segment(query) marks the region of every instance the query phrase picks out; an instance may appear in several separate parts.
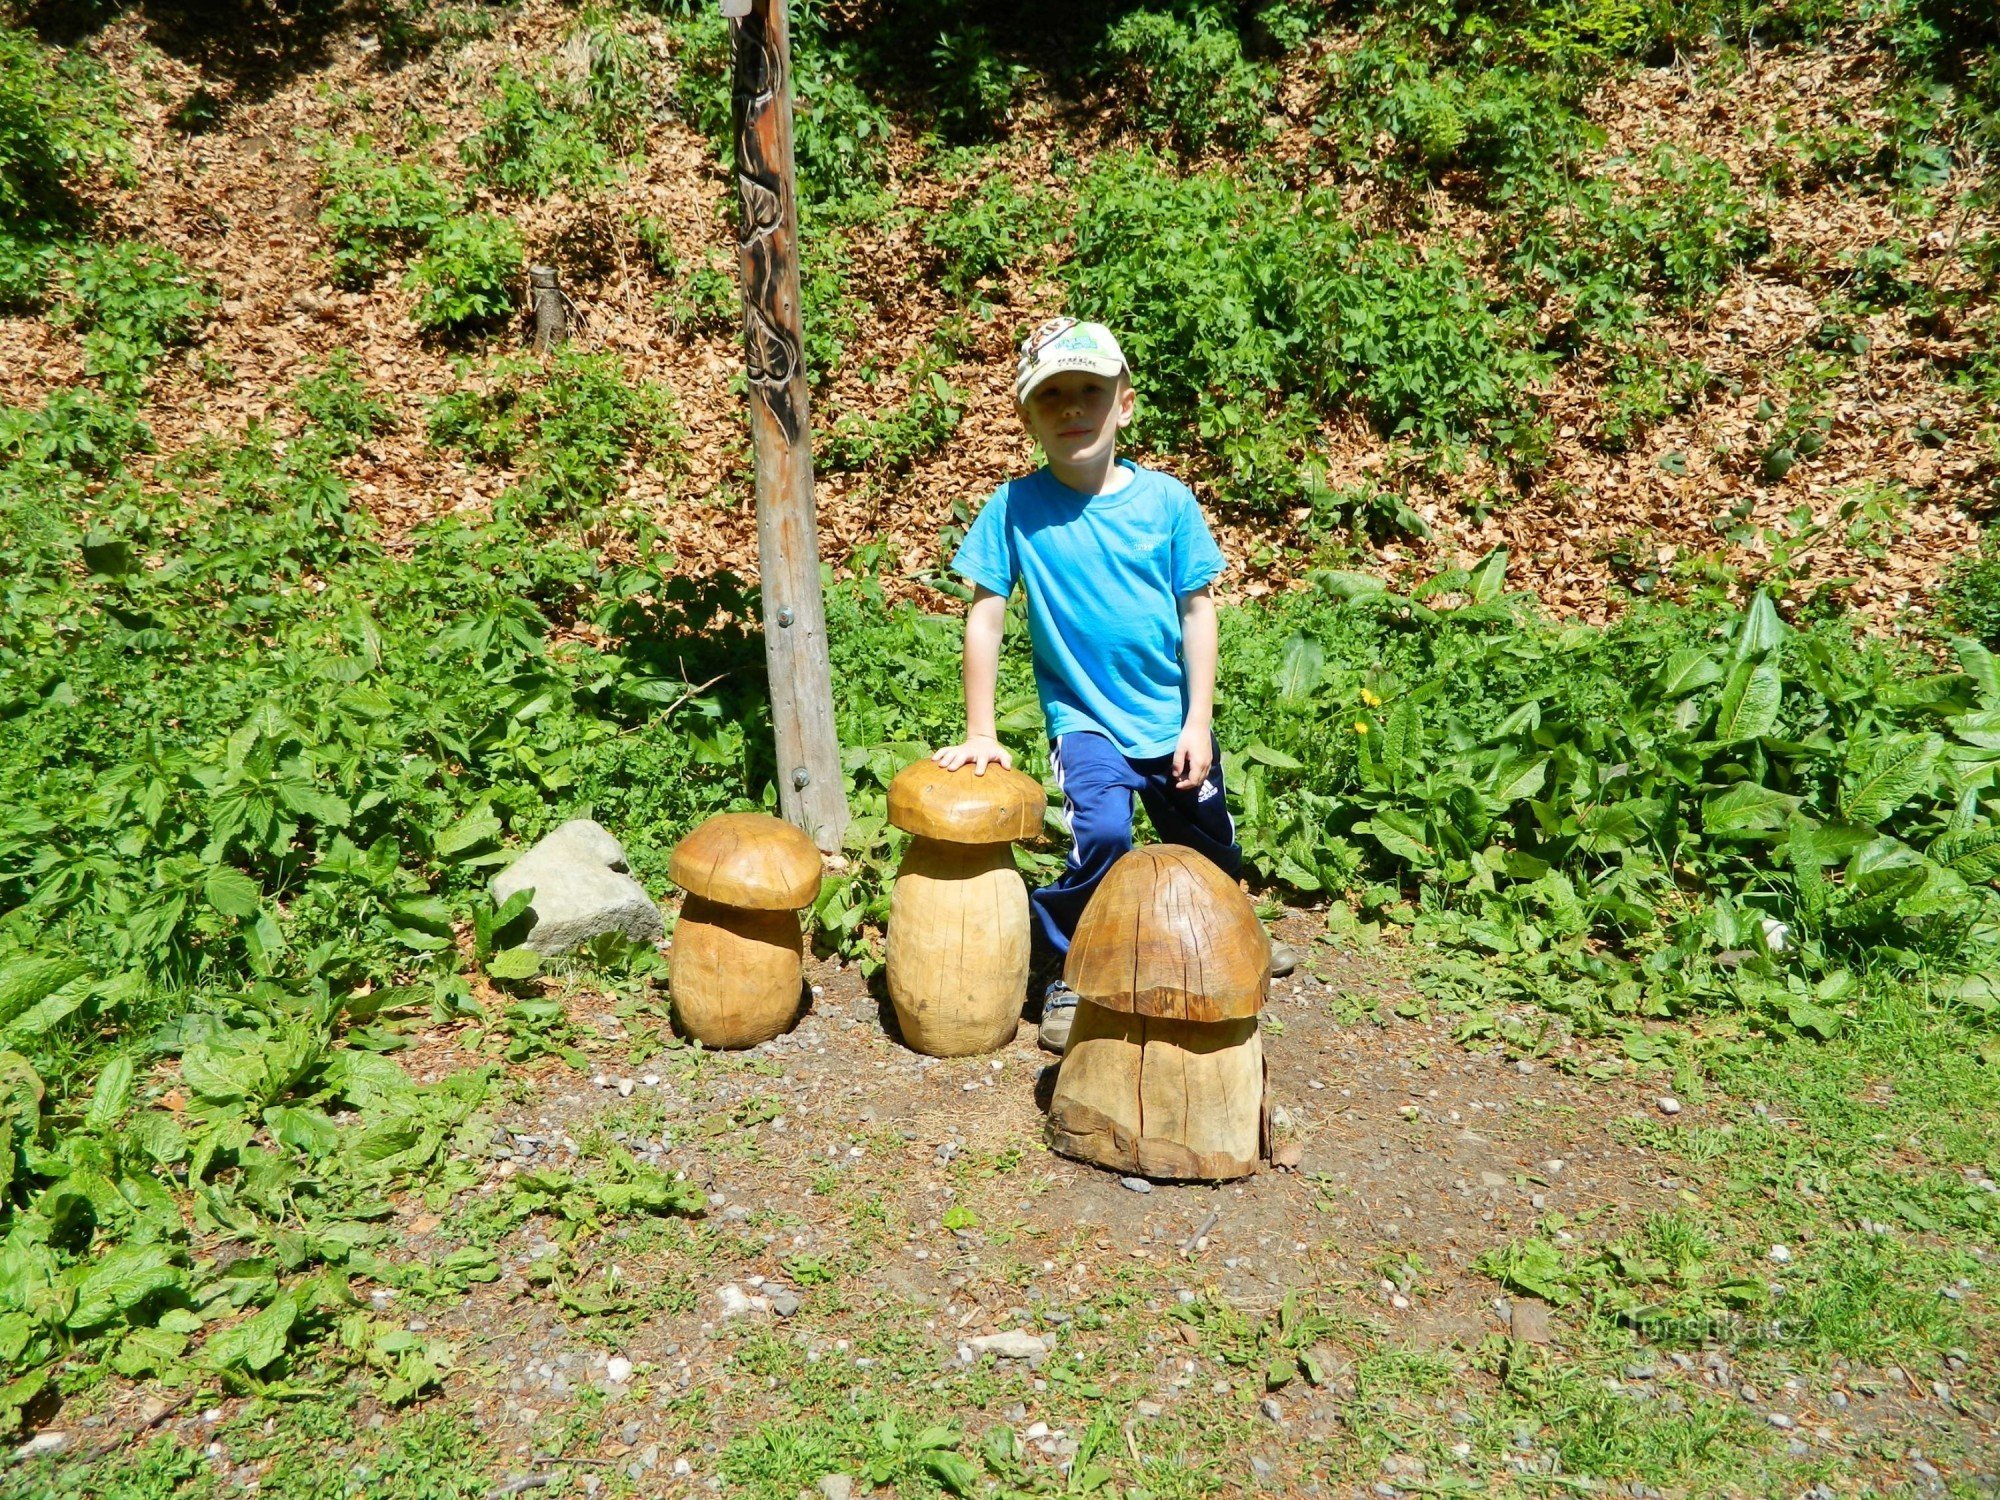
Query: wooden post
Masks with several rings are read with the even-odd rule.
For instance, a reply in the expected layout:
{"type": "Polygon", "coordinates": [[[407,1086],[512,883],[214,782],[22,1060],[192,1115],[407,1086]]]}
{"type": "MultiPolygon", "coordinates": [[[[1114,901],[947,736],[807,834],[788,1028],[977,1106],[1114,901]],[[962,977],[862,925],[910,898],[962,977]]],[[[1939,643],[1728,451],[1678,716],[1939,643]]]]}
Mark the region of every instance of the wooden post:
{"type": "Polygon", "coordinates": [[[739,255],[744,297],[750,423],[754,449],[761,591],[782,813],[829,853],[839,848],[848,820],[832,706],[829,656],[819,569],[806,379],[802,350],[787,0],[720,0],[730,23],[733,57],[733,105],[740,209],[739,255]]]}
{"type": "Polygon", "coordinates": [[[534,265],[529,268],[533,323],[532,347],[537,354],[547,354],[566,342],[568,335],[568,321],[566,300],[561,290],[558,268],[550,265],[534,265]]]}

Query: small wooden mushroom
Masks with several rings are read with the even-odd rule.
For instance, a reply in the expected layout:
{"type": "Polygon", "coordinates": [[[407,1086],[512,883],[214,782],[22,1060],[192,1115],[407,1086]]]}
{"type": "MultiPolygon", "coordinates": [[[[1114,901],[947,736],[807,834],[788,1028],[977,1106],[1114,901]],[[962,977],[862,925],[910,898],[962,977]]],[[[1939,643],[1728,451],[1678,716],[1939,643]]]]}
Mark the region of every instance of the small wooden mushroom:
{"type": "Polygon", "coordinates": [[[1026,774],[991,764],[982,775],[968,766],[952,772],[925,759],[901,770],[889,787],[889,821],[912,835],[893,888],[887,943],[887,984],[904,1040],[912,1049],[939,1057],[991,1052],[1013,1038],[1027,985],[1030,945],[1027,890],[1015,866],[1011,841],[1033,837],[1040,831],[1046,799],[1040,784],[1026,774]]]}
{"type": "Polygon", "coordinates": [[[1077,924],[1064,976],[1080,997],[1068,1046],[1054,1088],[1047,1126],[1049,1144],[1063,1154],[1126,1173],[1166,1179],[1222,1180],[1253,1174],[1266,1151],[1265,1074],[1258,1019],[1268,992],[1269,941],[1247,897],[1218,867],[1191,848],[1165,845],[1136,848],[1113,865],[1077,924]]]}
{"type": "Polygon", "coordinates": [[[802,987],[802,938],[798,910],[810,905],[819,891],[823,859],[809,837],[792,825],[767,814],[722,814],[699,825],[674,849],[669,874],[688,893],[672,940],[671,994],[682,1028],[709,1048],[748,1048],[786,1031],[798,1016],[802,987]]]}

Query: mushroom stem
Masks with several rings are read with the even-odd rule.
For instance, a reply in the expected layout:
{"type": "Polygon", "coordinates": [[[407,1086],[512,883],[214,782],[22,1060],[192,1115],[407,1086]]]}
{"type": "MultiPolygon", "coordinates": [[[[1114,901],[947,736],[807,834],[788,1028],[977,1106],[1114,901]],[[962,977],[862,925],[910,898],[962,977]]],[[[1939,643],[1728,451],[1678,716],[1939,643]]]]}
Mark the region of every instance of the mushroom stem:
{"type": "Polygon", "coordinates": [[[796,911],[739,909],[690,894],[684,903],[673,939],[671,985],[674,1007],[684,1030],[708,1047],[731,1049],[752,1047],[783,1032],[793,1023],[802,1002],[802,932],[796,911]]]}
{"type": "Polygon", "coordinates": [[[1026,991],[1029,963],[1028,897],[1009,842],[966,844],[914,835],[905,852],[893,890],[887,949],[887,983],[905,1043],[915,1050],[937,1056],[961,1056],[993,1051],[1014,1037],[1026,991]]]}
{"type": "Polygon", "coordinates": [[[1048,1115],[1048,1142],[1060,1153],[1123,1172],[1164,1179],[1222,1180],[1252,1175],[1259,1166],[1265,1071],[1257,1017],[1203,1024],[1112,1010],[1080,1000],[1048,1115]]]}

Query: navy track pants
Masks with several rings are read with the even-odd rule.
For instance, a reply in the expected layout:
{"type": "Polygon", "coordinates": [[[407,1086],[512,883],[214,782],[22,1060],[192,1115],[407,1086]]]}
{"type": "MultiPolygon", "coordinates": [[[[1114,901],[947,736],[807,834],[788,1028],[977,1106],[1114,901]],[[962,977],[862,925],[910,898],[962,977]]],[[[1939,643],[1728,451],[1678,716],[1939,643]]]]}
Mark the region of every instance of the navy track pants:
{"type": "Polygon", "coordinates": [[[1075,927],[1092,894],[1116,860],[1133,848],[1134,796],[1142,802],[1162,841],[1195,848],[1233,879],[1240,869],[1241,853],[1227,805],[1219,746],[1214,747],[1211,771],[1201,786],[1183,791],[1175,786],[1171,757],[1126,758],[1104,734],[1073,731],[1059,736],[1052,742],[1052,762],[1064,799],[1064,819],[1074,840],[1067,866],[1056,882],[1031,892],[1031,906],[1036,938],[1058,957],[1066,956],[1075,927]]]}

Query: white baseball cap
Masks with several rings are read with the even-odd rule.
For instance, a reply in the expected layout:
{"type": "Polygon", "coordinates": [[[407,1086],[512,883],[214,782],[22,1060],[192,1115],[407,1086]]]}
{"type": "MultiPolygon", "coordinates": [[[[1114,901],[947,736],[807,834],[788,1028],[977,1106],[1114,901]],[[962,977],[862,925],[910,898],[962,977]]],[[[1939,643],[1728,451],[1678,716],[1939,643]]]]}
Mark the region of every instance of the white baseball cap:
{"type": "Polygon", "coordinates": [[[1050,376],[1067,371],[1082,371],[1109,378],[1128,370],[1127,362],[1113,333],[1103,324],[1063,317],[1046,320],[1022,343],[1014,387],[1016,402],[1024,402],[1034,389],[1050,376]]]}

